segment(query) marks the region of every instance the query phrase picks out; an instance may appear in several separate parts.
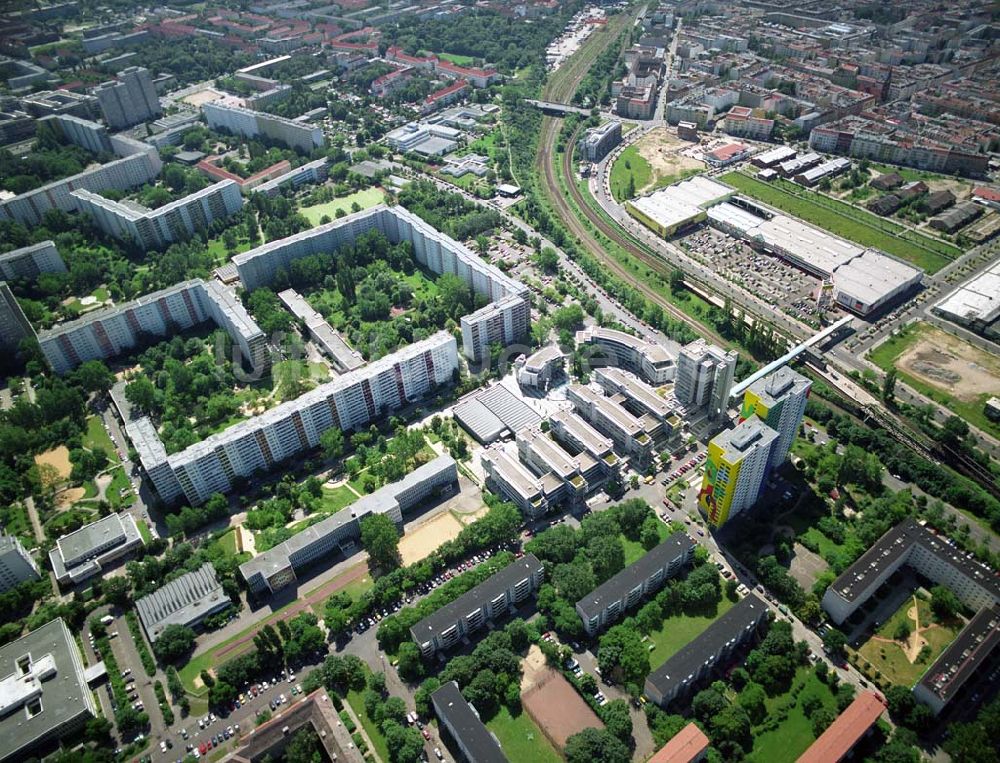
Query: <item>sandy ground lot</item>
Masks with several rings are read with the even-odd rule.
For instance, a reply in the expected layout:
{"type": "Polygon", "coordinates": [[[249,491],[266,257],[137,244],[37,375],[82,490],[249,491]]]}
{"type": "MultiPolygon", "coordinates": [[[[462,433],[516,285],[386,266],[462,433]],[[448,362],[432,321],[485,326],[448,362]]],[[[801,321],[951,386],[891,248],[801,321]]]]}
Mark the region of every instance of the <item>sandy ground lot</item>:
{"type": "Polygon", "coordinates": [[[450,512],[444,512],[423,524],[413,531],[403,536],[399,544],[399,551],[404,565],[408,565],[421,560],[429,555],[440,545],[446,541],[455,539],[464,527],[450,512]]]}
{"type": "Polygon", "coordinates": [[[210,88],[208,88],[189,94],[181,100],[196,107],[199,107],[206,103],[220,99],[223,95],[221,92],[210,88]]]}
{"type": "Polygon", "coordinates": [[[69,488],[60,492],[55,498],[56,507],[62,509],[68,508],[73,504],[82,499],[85,493],[84,489],[80,488],[69,488]]]}
{"type": "Polygon", "coordinates": [[[63,479],[68,479],[71,472],[71,464],[69,458],[69,452],[67,446],[60,446],[35,456],[35,462],[39,465],[47,464],[55,467],[59,475],[63,479]]]}
{"type": "Polygon", "coordinates": [[[926,328],[918,341],[897,359],[897,364],[908,373],[964,401],[972,401],[982,394],[1000,394],[1000,359],[935,328],[926,328]]]}
{"type": "MultiPolygon", "coordinates": [[[[637,141],[635,145],[637,151],[649,163],[653,170],[653,178],[647,188],[657,185],[660,178],[678,176],[682,173],[689,170],[704,170],[704,164],[693,158],[681,154],[680,150],[688,147],[692,144],[681,140],[667,132],[666,128],[659,128],[652,131],[637,141]]],[[[636,189],[639,192],[646,189],[636,189]]]]}
{"type": "Polygon", "coordinates": [[[603,728],[604,724],[565,678],[546,664],[544,656],[537,646],[532,646],[522,663],[523,673],[521,686],[523,706],[552,744],[561,751],[569,737],[586,728],[603,728]]]}

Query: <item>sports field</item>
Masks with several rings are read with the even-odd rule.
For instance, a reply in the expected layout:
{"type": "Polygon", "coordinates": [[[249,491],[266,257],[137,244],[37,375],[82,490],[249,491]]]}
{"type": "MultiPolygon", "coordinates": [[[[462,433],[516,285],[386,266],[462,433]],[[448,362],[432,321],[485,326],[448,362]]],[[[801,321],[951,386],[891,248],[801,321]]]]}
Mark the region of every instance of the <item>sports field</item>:
{"type": "Polygon", "coordinates": [[[357,203],[362,210],[367,209],[384,201],[384,192],[377,188],[369,188],[354,193],[322,204],[301,208],[301,212],[313,226],[319,225],[323,216],[328,216],[331,220],[336,219],[337,211],[342,209],[346,215],[351,213],[353,204],[357,203]]]}

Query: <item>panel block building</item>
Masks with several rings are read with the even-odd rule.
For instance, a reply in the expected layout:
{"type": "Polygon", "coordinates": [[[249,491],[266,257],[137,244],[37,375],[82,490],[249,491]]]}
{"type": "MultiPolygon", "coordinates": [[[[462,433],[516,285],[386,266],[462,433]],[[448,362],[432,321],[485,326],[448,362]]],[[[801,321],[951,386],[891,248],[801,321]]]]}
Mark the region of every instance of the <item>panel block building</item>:
{"type": "Polygon", "coordinates": [[[104,119],[111,128],[119,130],[158,118],[162,113],[154,82],[148,70],[142,67],[131,66],[118,73],[116,80],[99,84],[92,92],[97,98],[104,119]]]}
{"type": "Polygon", "coordinates": [[[307,153],[324,145],[323,131],[320,127],[305,123],[266,113],[213,102],[208,102],[201,107],[210,128],[215,129],[223,129],[233,134],[248,138],[264,137],[284,144],[291,148],[307,153]]]}
{"type": "Polygon", "coordinates": [[[575,604],[587,635],[592,637],[624,616],[626,612],[657,593],[669,579],[677,576],[693,559],[695,544],[685,532],[680,530],[652,549],[634,563],[619,572],[575,604]]]}
{"type": "Polygon", "coordinates": [[[477,763],[507,763],[508,759],[504,753],[497,739],[481,720],[476,710],[462,695],[456,682],[451,681],[439,687],[431,696],[434,712],[442,728],[446,730],[465,759],[477,763]]]}
{"type": "Polygon", "coordinates": [[[16,536],[8,535],[0,535],[0,594],[7,591],[22,583],[40,579],[40,574],[38,566],[21,542],[16,536]]]}
{"type": "Polygon", "coordinates": [[[701,339],[697,339],[682,348],[678,356],[674,392],[675,396],[680,402],[697,407],[708,407],[710,417],[716,418],[722,415],[728,408],[738,355],[736,351],[726,351],[701,339]]]}
{"type": "Polygon", "coordinates": [[[532,554],[526,554],[458,598],[415,624],[411,629],[411,635],[424,656],[428,658],[455,645],[464,637],[486,626],[488,622],[507,615],[516,605],[524,601],[540,587],[544,579],[544,569],[540,561],[532,554]]]}
{"type": "Polygon", "coordinates": [[[741,420],[755,415],[778,434],[778,438],[771,452],[768,468],[773,469],[785,461],[803,418],[811,385],[811,381],[787,366],[783,366],[750,386],[745,393],[740,415],[741,420]]]}
{"type": "Polygon", "coordinates": [[[66,267],[53,241],[48,240],[25,247],[9,251],[0,255],[0,278],[10,281],[21,279],[28,281],[33,281],[42,273],[57,273],[66,272],[66,267]]]}
{"type": "Polygon", "coordinates": [[[779,439],[778,433],[759,420],[756,416],[752,416],[733,429],[725,431],[710,440],[704,474],[703,485],[698,498],[699,508],[713,527],[720,527],[733,517],[749,509],[756,503],[768,474],[772,453],[779,439]]]}
{"type": "Polygon", "coordinates": [[[527,287],[503,273],[500,269],[483,261],[465,246],[435,229],[416,215],[401,207],[378,206],[236,255],[233,259],[243,283],[248,290],[271,283],[279,269],[287,270],[292,262],[302,257],[335,251],[368,231],[377,230],[393,243],[407,242],[412,245],[414,256],[419,264],[437,274],[449,273],[458,276],[478,295],[485,297],[491,303],[462,318],[463,353],[471,360],[481,360],[488,355],[488,347],[495,342],[505,346],[522,339],[528,332],[530,317],[527,287]]]}
{"type": "Polygon", "coordinates": [[[0,281],[0,349],[12,353],[17,350],[22,340],[35,336],[34,330],[13,293],[5,281],[0,281]]]}

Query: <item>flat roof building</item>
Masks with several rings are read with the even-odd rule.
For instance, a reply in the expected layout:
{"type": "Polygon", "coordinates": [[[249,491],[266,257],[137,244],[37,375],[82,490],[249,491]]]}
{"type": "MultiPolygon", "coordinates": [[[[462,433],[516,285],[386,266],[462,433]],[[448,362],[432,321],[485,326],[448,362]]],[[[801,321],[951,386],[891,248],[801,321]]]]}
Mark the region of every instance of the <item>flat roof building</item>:
{"type": "Polygon", "coordinates": [[[6,281],[0,280],[0,349],[10,353],[17,351],[22,340],[35,337],[35,332],[17,299],[14,295],[6,281]]]}
{"type": "Polygon", "coordinates": [[[708,677],[717,664],[732,657],[736,650],[755,636],[759,627],[769,617],[767,604],[755,594],[750,593],[647,677],[645,684],[645,695],[662,708],[667,707],[673,700],[686,695],[698,684],[708,677]]]}
{"type": "Polygon", "coordinates": [[[669,437],[680,428],[681,420],[678,414],[676,401],[671,402],[633,374],[618,368],[596,368],[593,373],[593,379],[614,399],[623,401],[628,408],[642,418],[656,423],[646,429],[655,437],[664,436],[669,437]]]}
{"type": "Polygon", "coordinates": [[[557,345],[547,345],[526,358],[519,358],[515,363],[518,383],[522,386],[547,389],[552,380],[563,368],[565,360],[565,355],[557,345]]]}
{"type": "Polygon", "coordinates": [[[1000,318],[1000,259],[996,259],[985,271],[970,278],[934,306],[934,312],[949,320],[983,333],[1000,318]]]}
{"type": "Polygon", "coordinates": [[[526,517],[533,519],[544,515],[550,507],[550,501],[561,485],[556,478],[548,480],[544,477],[536,477],[528,468],[515,458],[506,453],[501,446],[495,446],[484,450],[481,456],[481,462],[490,486],[494,487],[503,497],[515,503],[526,517]]]}
{"type": "Polygon", "coordinates": [[[769,472],[769,463],[772,451],[779,438],[778,433],[754,416],[750,416],[733,429],[727,430],[712,438],[709,444],[702,487],[698,497],[699,508],[713,527],[720,527],[730,519],[752,508],[756,503],[769,472]]]}
{"type": "Polygon", "coordinates": [[[550,503],[561,503],[571,507],[579,507],[596,485],[590,480],[599,480],[604,475],[597,463],[589,454],[582,452],[576,455],[570,454],[540,429],[534,428],[526,428],[517,433],[516,440],[520,459],[543,478],[550,475],[556,478],[561,484],[561,489],[549,497],[550,503]]]}
{"type": "Polygon", "coordinates": [[[431,701],[442,728],[446,728],[465,760],[474,763],[507,763],[508,759],[504,753],[498,740],[483,723],[474,707],[464,699],[456,681],[449,681],[438,688],[431,696],[431,701]]]}
{"type": "Polygon", "coordinates": [[[544,580],[544,569],[540,561],[531,553],[513,562],[453,601],[443,606],[414,625],[409,632],[425,657],[430,657],[453,646],[466,636],[485,626],[487,622],[506,615],[518,604],[524,601],[538,589],[544,580]]]}
{"type": "Polygon", "coordinates": [[[625,207],[627,212],[662,237],[668,238],[682,228],[703,221],[706,217],[706,208],[734,194],[734,189],[709,178],[699,175],[626,202],[625,207]]]}
{"type": "Polygon", "coordinates": [[[782,366],[771,373],[757,380],[746,389],[740,413],[741,421],[755,415],[778,434],[778,438],[771,450],[768,470],[773,469],[785,462],[803,419],[812,381],[788,366],[782,366]]]}
{"type": "Polygon", "coordinates": [[[40,579],[40,572],[37,564],[18,538],[12,535],[0,535],[0,593],[4,593],[22,583],[40,579]]]}
{"type": "Polygon", "coordinates": [[[22,761],[44,753],[61,738],[81,730],[98,712],[93,693],[88,685],[79,646],[62,618],[57,618],[18,639],[0,647],[0,740],[0,761],[22,761]]]}
{"type": "Polygon", "coordinates": [[[135,605],[144,629],[151,644],[155,643],[166,627],[173,624],[195,627],[207,617],[231,606],[232,602],[225,593],[212,563],[205,563],[198,570],[184,574],[156,590],[152,593],[137,600],[135,605]]]}
{"type": "Polygon", "coordinates": [[[250,138],[261,136],[283,143],[291,148],[307,153],[324,145],[323,131],[319,126],[236,106],[225,105],[217,102],[209,102],[202,105],[202,110],[209,126],[213,129],[223,129],[240,136],[250,138]]]}
{"type": "Polygon", "coordinates": [[[121,557],[142,546],[144,542],[132,515],[113,513],[59,538],[48,556],[57,580],[61,585],[78,583],[100,572],[104,565],[121,557]]]}
{"type": "Polygon", "coordinates": [[[22,279],[33,282],[42,273],[59,273],[66,272],[66,267],[53,241],[48,240],[25,247],[13,250],[0,254],[0,279],[13,280],[22,279]]]}
{"type": "Polygon", "coordinates": [[[677,360],[677,370],[675,378],[674,395],[682,403],[699,407],[708,406],[710,417],[717,418],[728,410],[730,393],[733,384],[738,354],[735,350],[727,351],[700,338],[681,348],[677,360]]]}
{"type": "Polygon", "coordinates": [[[575,384],[568,387],[567,396],[578,413],[597,429],[612,439],[618,448],[641,464],[646,464],[652,459],[654,442],[647,430],[647,424],[631,414],[619,404],[586,386],[575,384]]]}
{"type": "Polygon", "coordinates": [[[554,437],[565,446],[580,452],[585,452],[598,462],[607,474],[619,472],[620,460],[613,450],[613,441],[603,435],[574,413],[570,411],[560,411],[549,417],[550,429],[554,437]]]}
{"type": "Polygon", "coordinates": [[[614,622],[622,618],[625,613],[658,592],[669,579],[677,576],[693,559],[695,544],[685,532],[678,531],[649,551],[633,563],[613,576],[576,603],[575,607],[581,618],[585,631],[592,637],[614,622]]]}
{"type": "Polygon", "coordinates": [[[620,331],[596,326],[590,326],[576,334],[575,340],[578,347],[585,345],[598,350],[601,354],[597,354],[593,351],[587,352],[587,360],[591,367],[610,365],[623,368],[642,377],[648,383],[659,386],[675,379],[676,363],[676,349],[620,331]]]}
{"type": "Polygon", "coordinates": [[[879,696],[869,690],[859,694],[853,701],[798,759],[796,763],[838,763],[848,758],[852,750],[868,733],[874,726],[886,708],[879,696]]]}
{"type": "Polygon", "coordinates": [[[364,365],[365,361],[360,353],[350,347],[340,333],[335,330],[295,289],[287,289],[277,294],[279,299],[296,318],[304,324],[309,336],[316,344],[331,360],[339,374],[354,370],[364,365]]]}

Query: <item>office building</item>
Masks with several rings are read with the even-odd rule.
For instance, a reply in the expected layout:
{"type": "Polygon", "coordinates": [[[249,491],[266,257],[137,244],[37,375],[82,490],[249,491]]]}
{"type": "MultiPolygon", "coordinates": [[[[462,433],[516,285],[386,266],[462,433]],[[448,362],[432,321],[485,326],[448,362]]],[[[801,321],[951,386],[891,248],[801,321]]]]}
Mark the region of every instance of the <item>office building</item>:
{"type": "Polygon", "coordinates": [[[736,428],[724,432],[712,438],[709,445],[702,486],[698,500],[699,508],[713,527],[720,527],[733,517],[753,507],[768,476],[771,454],[779,439],[778,433],[759,420],[755,415],[739,424],[736,428]]]}
{"type": "Polygon", "coordinates": [[[517,433],[516,440],[520,460],[543,479],[550,476],[555,477],[560,482],[560,489],[553,491],[549,498],[550,504],[562,504],[572,509],[581,508],[587,495],[595,489],[598,483],[592,483],[588,478],[600,480],[602,473],[598,464],[589,454],[582,452],[574,456],[566,451],[538,428],[525,428],[517,433]]]}
{"type": "Polygon", "coordinates": [[[346,508],[299,532],[286,541],[258,555],[238,568],[252,593],[259,595],[268,595],[297,581],[296,574],[332,554],[353,552],[360,537],[360,521],[372,514],[383,514],[389,517],[401,531],[405,514],[431,497],[453,489],[457,484],[457,465],[449,455],[442,455],[419,467],[402,479],[361,498],[346,508]]]}
{"type": "Polygon", "coordinates": [[[709,739],[694,722],[690,722],[649,759],[646,763],[698,763],[705,759],[710,743],[709,739]]]}
{"type": "Polygon", "coordinates": [[[603,435],[574,413],[569,411],[560,411],[549,417],[550,431],[554,438],[570,453],[585,453],[592,457],[602,470],[604,477],[618,476],[621,462],[613,450],[614,442],[603,435]]]}
{"type": "Polygon", "coordinates": [[[452,647],[465,637],[486,626],[488,622],[496,620],[504,616],[538,590],[544,579],[544,569],[540,561],[532,554],[526,554],[456,599],[440,608],[414,625],[409,632],[426,659],[452,647]]]}
{"type": "Polygon", "coordinates": [[[41,349],[55,372],[62,375],[86,360],[97,359],[106,360],[128,352],[150,336],[166,337],[211,320],[227,331],[242,353],[244,360],[256,368],[267,362],[265,336],[239,301],[217,281],[190,280],[141,297],[133,301],[90,312],[78,319],[57,325],[41,333],[38,338],[41,349]]]}
{"type": "Polygon", "coordinates": [[[26,760],[45,754],[55,747],[60,739],[83,730],[86,724],[98,715],[96,701],[88,683],[79,646],[63,619],[57,618],[18,639],[0,647],[0,740],[0,763],[26,760]]]}
{"type": "Polygon", "coordinates": [[[689,695],[696,686],[708,678],[716,666],[730,659],[738,649],[756,636],[758,629],[770,616],[766,603],[752,592],[716,620],[703,632],[650,674],[645,681],[644,694],[662,708],[666,708],[673,700],[689,695]]]}
{"type": "Polygon", "coordinates": [[[797,760],[797,763],[838,763],[849,758],[854,747],[866,737],[887,708],[881,699],[875,692],[863,691],[852,702],[797,760]]]}
{"type": "Polygon", "coordinates": [[[576,345],[592,348],[584,352],[589,366],[594,367],[609,365],[622,368],[638,375],[651,384],[657,386],[663,385],[675,378],[676,366],[675,357],[668,348],[656,342],[639,338],[621,331],[594,326],[590,326],[576,334],[576,345]]]}
{"type": "Polygon", "coordinates": [[[665,585],[666,581],[679,575],[693,559],[695,544],[685,532],[678,531],[648,552],[634,563],[622,570],[575,604],[588,636],[593,637],[615,622],[623,618],[626,612],[634,608],[654,595],[665,585]]]}
{"type": "Polygon", "coordinates": [[[711,418],[719,418],[728,408],[738,355],[737,351],[726,351],[701,339],[697,339],[682,348],[678,355],[674,394],[681,403],[701,408],[707,406],[711,418]]]}
{"type": "Polygon", "coordinates": [[[547,474],[542,477],[537,477],[524,465],[504,451],[502,446],[495,446],[484,450],[481,456],[481,464],[487,479],[487,485],[500,495],[516,504],[525,516],[531,520],[546,514],[555,496],[562,492],[563,487],[560,481],[553,475],[547,474]]]}
{"type": "Polygon", "coordinates": [[[163,250],[172,243],[189,239],[198,231],[206,231],[213,222],[227,218],[241,209],[243,201],[239,183],[226,179],[153,210],[131,201],[121,202],[111,200],[87,190],[73,191],[78,210],[92,219],[96,227],[111,237],[136,243],[146,250],[163,250]]]}
{"type": "Polygon", "coordinates": [[[457,682],[449,681],[438,688],[430,697],[437,718],[442,729],[446,730],[466,761],[477,763],[507,763],[508,759],[504,753],[497,739],[481,720],[475,708],[465,700],[460,691],[457,682]]]}
{"type": "Polygon", "coordinates": [[[206,618],[231,606],[232,602],[225,593],[218,579],[213,565],[206,562],[197,570],[185,574],[169,582],[152,593],[139,599],[135,603],[142,625],[151,644],[155,644],[165,628],[171,625],[181,625],[194,628],[206,618]]]}
{"type": "Polygon", "coordinates": [[[209,102],[201,107],[210,128],[224,130],[236,135],[248,138],[266,138],[283,144],[304,153],[309,153],[324,145],[323,130],[319,127],[311,124],[248,109],[209,102]]]}
{"type": "Polygon", "coordinates": [[[1000,607],[994,605],[981,608],[967,625],[924,674],[913,689],[914,696],[929,706],[935,715],[939,715],[947,705],[967,693],[962,690],[972,685],[976,679],[988,674],[997,663],[997,659],[1000,654],[1000,607]]]}
{"type": "Polygon", "coordinates": [[[0,350],[10,353],[17,351],[22,340],[34,337],[35,333],[23,310],[6,282],[0,280],[0,350]]]}
{"type": "Polygon", "coordinates": [[[563,371],[565,360],[565,356],[558,346],[552,345],[547,345],[529,356],[518,358],[515,362],[516,373],[518,382],[521,386],[547,390],[553,378],[563,371]]]}
{"type": "Polygon", "coordinates": [[[595,368],[592,378],[614,402],[619,403],[631,413],[642,420],[647,431],[654,439],[671,438],[679,429],[682,420],[676,411],[676,402],[669,402],[654,389],[629,372],[615,367],[595,368]]]}
{"type": "Polygon", "coordinates": [[[335,370],[339,373],[351,371],[363,366],[365,362],[360,353],[350,347],[340,333],[335,330],[295,289],[286,289],[277,295],[282,304],[304,325],[310,340],[314,342],[319,349],[330,358],[335,370]]]}
{"type": "Polygon", "coordinates": [[[842,624],[883,585],[894,572],[904,565],[908,565],[925,577],[950,589],[969,609],[978,610],[1000,603],[1000,583],[994,570],[967,556],[941,538],[911,518],[907,518],[884,534],[880,539],[829,586],[822,600],[822,606],[835,624],[842,624]]]}
{"type": "Polygon", "coordinates": [[[646,429],[652,424],[641,420],[630,413],[618,403],[586,386],[575,384],[568,387],[567,398],[573,405],[578,414],[591,424],[600,432],[611,438],[618,450],[628,456],[642,468],[652,460],[654,449],[654,441],[646,429]]]}
{"type": "Polygon", "coordinates": [[[811,385],[811,381],[787,366],[782,367],[753,383],[745,392],[740,417],[746,419],[754,415],[778,433],[778,439],[772,449],[768,469],[772,469],[784,463],[802,422],[811,385]]]}
{"type": "Polygon", "coordinates": [[[39,243],[0,254],[0,278],[12,281],[20,279],[34,282],[40,273],[61,273],[66,272],[66,267],[53,241],[48,240],[39,243]]]}
{"type": "Polygon", "coordinates": [[[78,583],[100,572],[105,565],[142,546],[144,542],[132,515],[113,513],[59,538],[49,554],[51,566],[60,585],[78,583]]]}
{"type": "Polygon", "coordinates": [[[505,345],[518,341],[528,333],[530,317],[527,287],[503,273],[500,269],[483,261],[464,245],[439,232],[416,215],[399,206],[379,205],[237,255],[232,259],[246,288],[250,290],[271,283],[279,269],[288,270],[292,262],[302,257],[335,251],[368,231],[377,230],[394,244],[405,242],[412,244],[414,258],[422,266],[437,274],[450,273],[459,277],[478,295],[485,297],[490,304],[461,319],[464,355],[476,361],[487,356],[489,345],[495,341],[505,345]]]}
{"type": "Polygon", "coordinates": [[[116,80],[103,83],[96,87],[92,92],[97,99],[105,121],[112,129],[119,130],[156,119],[163,114],[152,77],[146,68],[131,66],[118,73],[116,80]]]}
{"type": "Polygon", "coordinates": [[[592,162],[599,162],[616,146],[621,142],[622,132],[622,123],[617,120],[612,120],[598,127],[588,129],[578,141],[578,150],[583,158],[592,162]]]}
{"type": "Polygon", "coordinates": [[[41,579],[37,564],[16,536],[10,535],[0,535],[0,593],[4,593],[22,583],[41,579]]]}
{"type": "Polygon", "coordinates": [[[413,402],[424,398],[440,385],[450,383],[458,364],[456,343],[452,334],[442,331],[307,392],[298,398],[282,403],[259,415],[242,421],[167,458],[168,470],[163,470],[159,450],[147,453],[137,447],[141,462],[152,478],[154,473],[162,475],[162,481],[153,483],[163,501],[170,502],[182,496],[192,505],[200,505],[215,492],[232,492],[234,481],[274,467],[319,446],[321,436],[328,429],[335,427],[345,432],[357,431],[413,402]]]}
{"type": "Polygon", "coordinates": [[[22,107],[33,117],[57,116],[70,115],[86,119],[93,119],[99,113],[99,105],[96,97],[67,90],[57,90],[53,91],[41,91],[24,96],[21,100],[22,107]]]}

